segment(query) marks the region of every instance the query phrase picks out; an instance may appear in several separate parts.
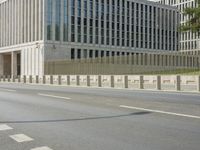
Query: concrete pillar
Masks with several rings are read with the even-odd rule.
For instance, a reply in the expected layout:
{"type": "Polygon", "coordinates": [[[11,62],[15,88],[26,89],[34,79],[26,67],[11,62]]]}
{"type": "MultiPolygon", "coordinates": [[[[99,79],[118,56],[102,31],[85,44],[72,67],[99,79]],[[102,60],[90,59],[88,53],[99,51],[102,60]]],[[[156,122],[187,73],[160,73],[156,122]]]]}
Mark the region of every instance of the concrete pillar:
{"type": "Polygon", "coordinates": [[[4,74],[3,76],[3,80],[5,83],[6,78],[4,74]]]}
{"type": "Polygon", "coordinates": [[[50,79],[50,84],[53,84],[53,76],[51,74],[50,79]]]}
{"type": "Polygon", "coordinates": [[[22,82],[21,81],[21,76],[18,76],[18,83],[22,82]]]}
{"type": "Polygon", "coordinates": [[[114,84],[114,76],[111,76],[111,86],[113,89],[115,85],[114,84]]]}
{"type": "Polygon", "coordinates": [[[70,76],[68,74],[67,79],[67,85],[70,85],[70,76]]]}
{"type": "Polygon", "coordinates": [[[156,86],[157,90],[161,90],[161,76],[157,76],[157,88],[156,86]]]}
{"type": "Polygon", "coordinates": [[[102,76],[100,74],[98,77],[98,87],[102,87],[102,76]]]}
{"type": "Polygon", "coordinates": [[[176,76],[176,89],[177,91],[181,91],[181,77],[180,76],[176,76]]]}
{"type": "Polygon", "coordinates": [[[46,84],[46,76],[43,76],[43,84],[46,84]]]}
{"type": "Polygon", "coordinates": [[[11,52],[11,73],[12,77],[16,75],[17,75],[17,53],[15,52],[11,52]]]}
{"type": "Polygon", "coordinates": [[[90,86],[90,76],[87,76],[87,86],[90,86]]]}
{"type": "Polygon", "coordinates": [[[123,58],[124,56],[123,61],[124,59],[124,64],[127,64],[127,58],[128,56],[126,52],[125,51],[123,58]]]}
{"type": "Polygon", "coordinates": [[[138,58],[138,65],[141,65],[142,63],[141,59],[142,61],[141,57],[143,57],[141,55],[143,54],[139,53],[138,58]]]}
{"type": "Polygon", "coordinates": [[[9,76],[8,74],[8,82],[10,82],[11,78],[10,74],[9,76]]]}
{"type": "Polygon", "coordinates": [[[36,79],[36,84],[40,83],[39,82],[39,76],[37,74],[36,79]]]}
{"type": "Polygon", "coordinates": [[[135,52],[134,54],[133,58],[134,56],[133,61],[133,65],[137,65],[137,54],[135,52]]]}
{"type": "Polygon", "coordinates": [[[151,58],[150,60],[151,54],[147,54],[147,66],[150,66],[151,62],[151,58]]]}
{"type": "Polygon", "coordinates": [[[128,88],[128,76],[124,76],[124,78],[125,88],[128,88]]]}
{"type": "Polygon", "coordinates": [[[23,78],[23,83],[26,83],[26,75],[24,75],[23,78]]]}
{"type": "Polygon", "coordinates": [[[133,57],[131,53],[129,55],[129,65],[132,65],[133,61],[133,57]]]}
{"type": "Polygon", "coordinates": [[[80,76],[78,75],[77,74],[76,79],[77,86],[80,86],[80,76]]]}
{"type": "Polygon", "coordinates": [[[32,75],[30,75],[29,78],[29,83],[32,83],[32,75]]]}
{"type": "Polygon", "coordinates": [[[4,59],[3,54],[0,54],[0,75],[4,75],[4,59]]]}
{"type": "Polygon", "coordinates": [[[16,82],[15,81],[16,76],[12,76],[12,82],[16,82]]]}
{"type": "Polygon", "coordinates": [[[200,76],[197,76],[197,91],[200,92],[200,76]]]}
{"type": "Polygon", "coordinates": [[[139,83],[139,89],[144,89],[144,76],[140,76],[139,83]]]}
{"type": "Polygon", "coordinates": [[[58,85],[61,85],[62,83],[62,79],[60,75],[58,77],[58,85]]]}

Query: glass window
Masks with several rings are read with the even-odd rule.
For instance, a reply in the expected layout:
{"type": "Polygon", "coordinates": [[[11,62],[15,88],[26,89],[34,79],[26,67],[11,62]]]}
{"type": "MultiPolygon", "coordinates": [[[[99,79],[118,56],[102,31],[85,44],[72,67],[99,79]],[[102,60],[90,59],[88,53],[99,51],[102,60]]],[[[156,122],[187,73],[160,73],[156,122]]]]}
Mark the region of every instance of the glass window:
{"type": "Polygon", "coordinates": [[[58,41],[60,40],[60,30],[61,16],[61,0],[56,0],[56,13],[55,28],[55,40],[58,41]]]}
{"type": "Polygon", "coordinates": [[[47,9],[47,40],[52,40],[52,0],[48,0],[47,9]]]}

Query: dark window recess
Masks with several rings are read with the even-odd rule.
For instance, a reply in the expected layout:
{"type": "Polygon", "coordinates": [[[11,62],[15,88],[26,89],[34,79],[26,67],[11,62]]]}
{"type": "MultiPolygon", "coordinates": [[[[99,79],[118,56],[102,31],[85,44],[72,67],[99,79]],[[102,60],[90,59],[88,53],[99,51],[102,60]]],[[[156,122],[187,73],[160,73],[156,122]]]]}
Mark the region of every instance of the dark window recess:
{"type": "Polygon", "coordinates": [[[81,59],[81,51],[82,50],[78,49],[77,56],[78,59],[81,59]]]}
{"type": "Polygon", "coordinates": [[[71,59],[75,59],[75,49],[71,49],[71,59]]]}
{"type": "Polygon", "coordinates": [[[104,57],[104,51],[101,51],[101,57],[104,57]]]}
{"type": "Polygon", "coordinates": [[[93,51],[91,49],[89,52],[89,58],[93,58],[93,51]]]}
{"type": "Polygon", "coordinates": [[[98,58],[98,50],[96,50],[95,53],[95,58],[98,58]]]}
{"type": "Polygon", "coordinates": [[[106,56],[109,57],[109,51],[106,51],[106,56]]]}
{"type": "Polygon", "coordinates": [[[115,52],[112,52],[112,56],[115,56],[115,52]]]}

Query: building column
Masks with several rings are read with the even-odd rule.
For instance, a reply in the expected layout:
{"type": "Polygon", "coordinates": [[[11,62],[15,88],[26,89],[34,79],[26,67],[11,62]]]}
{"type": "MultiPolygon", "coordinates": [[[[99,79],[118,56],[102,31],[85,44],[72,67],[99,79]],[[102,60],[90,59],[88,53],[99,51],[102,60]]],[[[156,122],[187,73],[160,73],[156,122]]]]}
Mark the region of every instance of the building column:
{"type": "Polygon", "coordinates": [[[0,54],[0,75],[4,75],[4,62],[3,59],[4,61],[3,54],[0,54]]]}
{"type": "Polygon", "coordinates": [[[147,56],[147,66],[150,66],[151,62],[151,57],[150,59],[151,55],[151,54],[148,53],[147,56]]]}
{"type": "Polygon", "coordinates": [[[15,52],[11,52],[11,74],[12,76],[16,76],[17,74],[17,53],[15,52]]]}
{"type": "Polygon", "coordinates": [[[137,58],[137,54],[135,52],[134,54],[133,58],[134,57],[133,61],[133,65],[138,65],[137,60],[138,62],[137,58]]]}
{"type": "Polygon", "coordinates": [[[139,53],[138,58],[138,65],[142,66],[140,65],[142,65],[142,60],[141,59],[142,55],[143,54],[139,53]]]}

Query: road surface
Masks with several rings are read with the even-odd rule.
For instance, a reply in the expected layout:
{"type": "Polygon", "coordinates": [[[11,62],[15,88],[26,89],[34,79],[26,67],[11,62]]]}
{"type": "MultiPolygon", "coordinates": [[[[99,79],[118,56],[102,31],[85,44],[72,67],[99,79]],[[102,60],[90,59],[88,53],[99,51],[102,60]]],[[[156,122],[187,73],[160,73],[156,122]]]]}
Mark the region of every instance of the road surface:
{"type": "Polygon", "coordinates": [[[0,83],[0,150],[200,150],[200,94],[164,92],[158,92],[135,90],[96,88],[66,87],[58,86],[27,85],[23,84],[0,83]]]}

